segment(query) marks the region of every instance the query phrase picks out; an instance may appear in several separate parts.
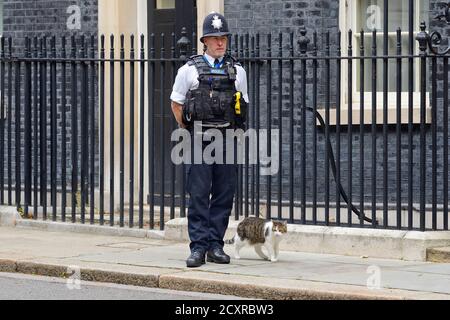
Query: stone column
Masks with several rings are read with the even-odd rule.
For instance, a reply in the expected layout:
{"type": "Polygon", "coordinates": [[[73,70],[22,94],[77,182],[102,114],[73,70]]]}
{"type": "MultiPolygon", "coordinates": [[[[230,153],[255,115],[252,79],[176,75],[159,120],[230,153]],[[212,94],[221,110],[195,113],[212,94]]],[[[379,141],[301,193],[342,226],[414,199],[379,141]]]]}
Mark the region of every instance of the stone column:
{"type": "MultiPolygon", "coordinates": [[[[205,17],[213,11],[223,14],[224,12],[224,0],[197,0],[197,28],[198,40],[202,36],[203,30],[203,22],[205,17]]],[[[203,45],[199,40],[197,45],[198,53],[201,54],[203,53],[203,45]]]]}

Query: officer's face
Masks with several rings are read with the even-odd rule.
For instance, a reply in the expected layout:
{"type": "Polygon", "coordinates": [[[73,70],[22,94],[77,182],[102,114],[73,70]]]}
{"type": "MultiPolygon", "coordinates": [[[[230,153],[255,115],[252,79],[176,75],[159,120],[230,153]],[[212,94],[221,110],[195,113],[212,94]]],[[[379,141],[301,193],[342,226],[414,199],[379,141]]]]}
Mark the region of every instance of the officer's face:
{"type": "Polygon", "coordinates": [[[227,47],[228,37],[226,36],[214,36],[210,37],[205,37],[204,39],[204,43],[207,47],[207,51],[206,51],[211,57],[215,58],[219,58],[225,55],[227,47]]]}

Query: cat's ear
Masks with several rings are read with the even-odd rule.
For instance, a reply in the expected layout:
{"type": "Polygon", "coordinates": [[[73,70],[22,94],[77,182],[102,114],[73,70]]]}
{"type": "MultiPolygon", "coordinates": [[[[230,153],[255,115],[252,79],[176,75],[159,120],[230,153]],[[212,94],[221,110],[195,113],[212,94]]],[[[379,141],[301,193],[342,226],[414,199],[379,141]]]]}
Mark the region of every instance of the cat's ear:
{"type": "Polygon", "coordinates": [[[287,221],[285,220],[282,222],[283,226],[287,226],[287,221]]]}

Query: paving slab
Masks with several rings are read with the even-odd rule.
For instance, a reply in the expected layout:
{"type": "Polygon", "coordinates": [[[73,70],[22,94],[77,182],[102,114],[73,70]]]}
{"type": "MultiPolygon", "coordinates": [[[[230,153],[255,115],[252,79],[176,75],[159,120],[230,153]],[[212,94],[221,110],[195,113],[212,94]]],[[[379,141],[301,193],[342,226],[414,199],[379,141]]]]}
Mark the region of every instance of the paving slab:
{"type": "MultiPolygon", "coordinates": [[[[26,229],[7,227],[0,227],[0,271],[46,275],[58,277],[67,277],[71,275],[69,267],[80,268],[82,280],[88,280],[162,288],[237,295],[242,297],[288,299],[450,299],[450,264],[440,264],[360,257],[282,251],[278,262],[263,261],[251,248],[242,249],[241,260],[232,259],[230,265],[221,265],[209,263],[200,268],[194,269],[186,268],[185,260],[189,253],[188,244],[158,239],[107,236],[101,235],[26,229]],[[373,286],[373,276],[377,280],[373,286]]],[[[225,250],[229,253],[234,252],[232,246],[226,246],[225,250]]]]}

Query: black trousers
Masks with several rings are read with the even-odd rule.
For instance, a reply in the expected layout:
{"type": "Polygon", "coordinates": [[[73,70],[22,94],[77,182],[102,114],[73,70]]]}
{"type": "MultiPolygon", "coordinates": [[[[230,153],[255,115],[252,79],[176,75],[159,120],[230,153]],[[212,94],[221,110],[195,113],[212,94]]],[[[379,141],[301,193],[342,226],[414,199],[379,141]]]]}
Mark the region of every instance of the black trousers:
{"type": "MultiPolygon", "coordinates": [[[[215,248],[223,248],[224,244],[223,240],[228,224],[231,213],[236,188],[237,176],[237,165],[234,163],[225,163],[226,157],[226,144],[224,144],[223,151],[223,164],[214,163],[209,165],[203,161],[199,164],[187,164],[187,183],[186,190],[190,197],[188,205],[188,228],[189,236],[191,241],[190,246],[191,251],[197,249],[204,251],[215,248]]],[[[210,144],[203,142],[201,148],[202,151],[210,144]]],[[[235,146],[231,146],[236,152],[235,146]]]]}

